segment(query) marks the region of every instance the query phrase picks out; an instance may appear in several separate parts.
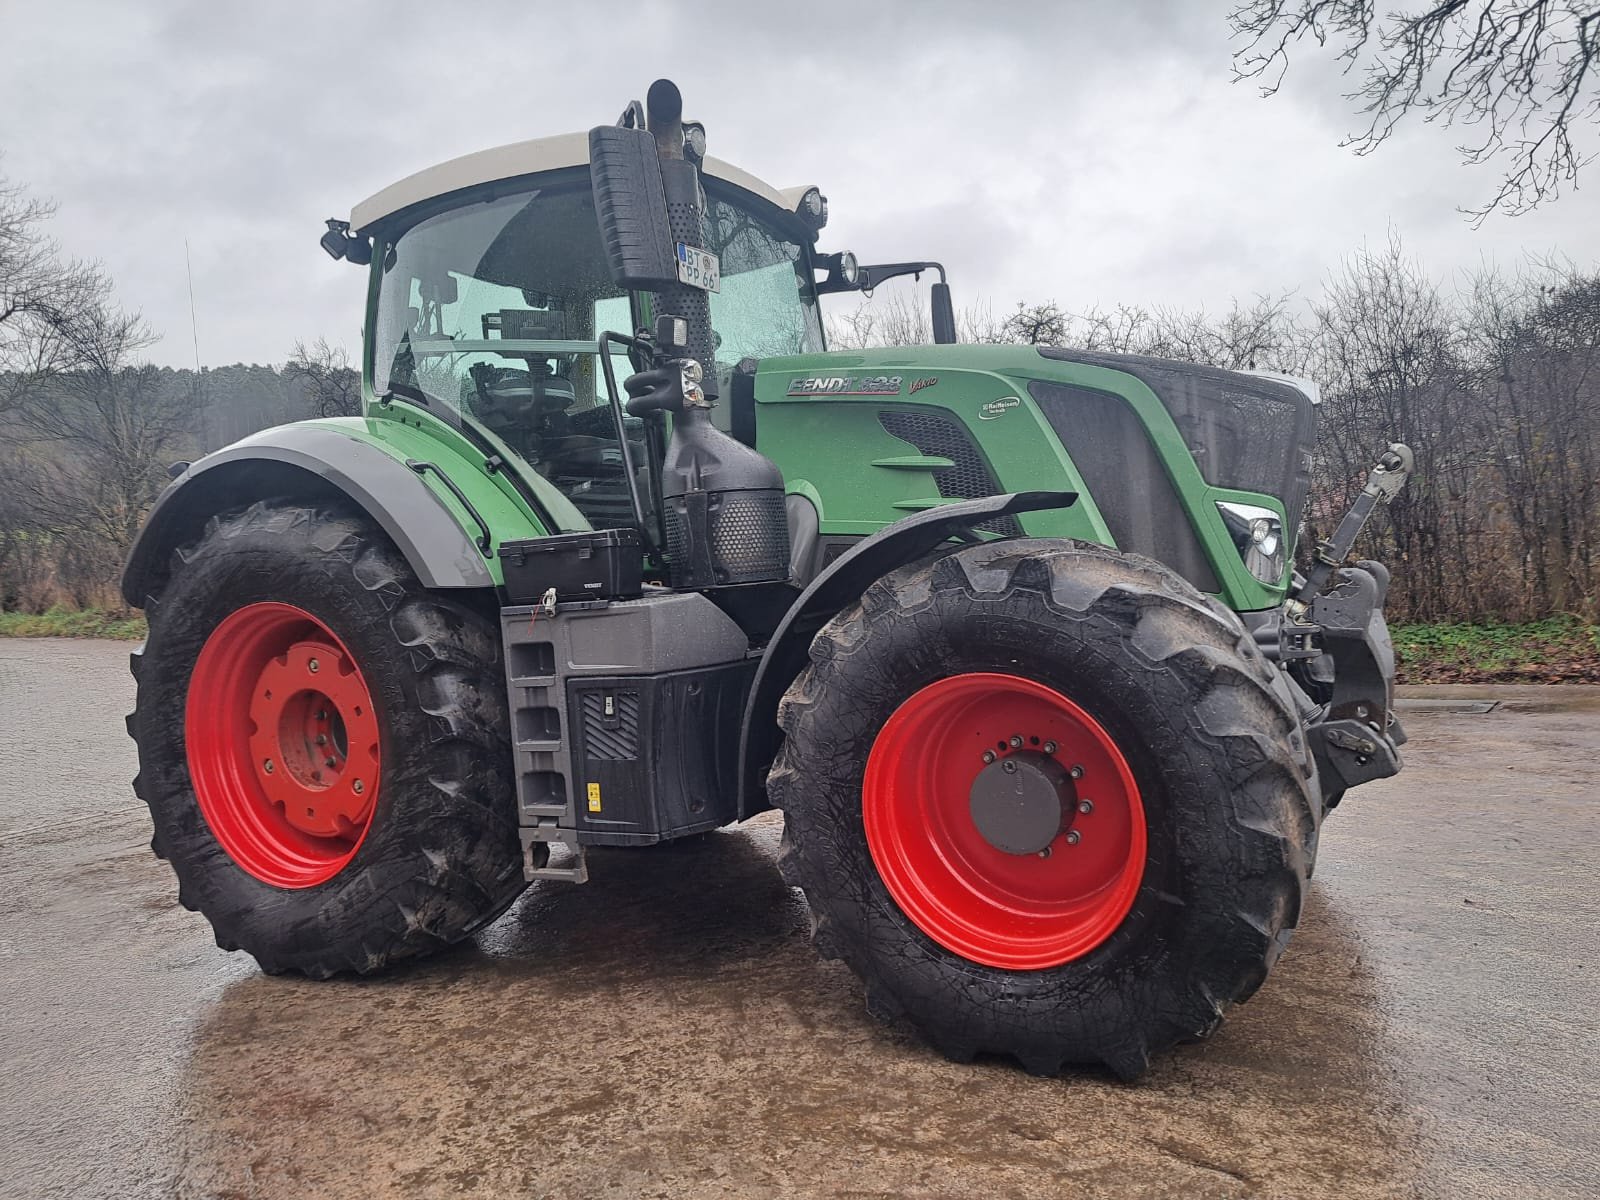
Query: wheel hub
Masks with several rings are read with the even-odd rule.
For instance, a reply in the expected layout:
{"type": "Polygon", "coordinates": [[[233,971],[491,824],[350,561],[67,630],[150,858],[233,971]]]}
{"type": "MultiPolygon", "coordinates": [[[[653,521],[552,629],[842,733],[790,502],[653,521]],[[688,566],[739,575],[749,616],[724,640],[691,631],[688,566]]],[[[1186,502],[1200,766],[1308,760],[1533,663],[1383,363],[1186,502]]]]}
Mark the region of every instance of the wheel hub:
{"type": "Polygon", "coordinates": [[[291,826],[316,837],[349,837],[360,825],[372,806],[372,792],[350,762],[346,711],[352,723],[363,724],[365,691],[344,651],[324,640],[294,642],[281,656],[268,661],[261,670],[251,697],[250,718],[255,731],[248,738],[261,788],[291,826]]]}
{"type": "Polygon", "coordinates": [[[1046,850],[1055,839],[1069,828],[1076,814],[1077,795],[1068,771],[1053,759],[1039,752],[1026,750],[988,764],[976,776],[969,792],[969,808],[974,826],[988,844],[1011,855],[1034,855],[1046,850]]]}

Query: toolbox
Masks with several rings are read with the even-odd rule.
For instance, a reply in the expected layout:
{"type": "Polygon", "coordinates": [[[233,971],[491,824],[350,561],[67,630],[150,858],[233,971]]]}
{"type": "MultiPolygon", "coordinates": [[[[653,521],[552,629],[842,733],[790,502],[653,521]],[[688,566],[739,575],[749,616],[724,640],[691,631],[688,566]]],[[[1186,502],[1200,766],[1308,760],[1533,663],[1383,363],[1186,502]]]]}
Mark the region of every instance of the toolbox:
{"type": "Polygon", "coordinates": [[[631,599],[642,595],[643,550],[636,529],[606,529],[502,543],[497,552],[502,563],[505,586],[511,605],[537,603],[553,587],[558,601],[631,599]]]}

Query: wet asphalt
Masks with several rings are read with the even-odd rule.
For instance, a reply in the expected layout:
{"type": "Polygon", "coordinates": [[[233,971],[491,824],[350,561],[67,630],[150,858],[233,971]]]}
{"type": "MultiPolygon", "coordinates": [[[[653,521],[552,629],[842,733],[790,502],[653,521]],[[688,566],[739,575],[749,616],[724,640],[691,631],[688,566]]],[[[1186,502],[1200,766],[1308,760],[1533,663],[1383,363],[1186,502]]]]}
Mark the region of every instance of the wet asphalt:
{"type": "Polygon", "coordinates": [[[865,1013],[854,977],[809,948],[805,907],[772,866],[779,827],[768,817],[689,847],[595,854],[589,885],[539,884],[473,944],[374,980],[321,983],[261,976],[250,959],[216,949],[204,919],[178,908],[170,872],[147,852],[148,825],[128,786],[135,762],[120,719],[132,700],[123,643],[0,640],[0,1197],[641,1196],[771,1197],[1242,1196],[1596,1196],[1600,1185],[1600,688],[1430,688],[1431,706],[1408,711],[1408,771],[1354,793],[1326,825],[1311,904],[1293,944],[1262,990],[1209,1041],[1169,1053],[1135,1086],[1092,1071],[1039,1080],[1000,1060],[957,1066],[865,1013]],[[1492,712],[1454,712],[1470,697],[1497,701],[1492,712]]]}

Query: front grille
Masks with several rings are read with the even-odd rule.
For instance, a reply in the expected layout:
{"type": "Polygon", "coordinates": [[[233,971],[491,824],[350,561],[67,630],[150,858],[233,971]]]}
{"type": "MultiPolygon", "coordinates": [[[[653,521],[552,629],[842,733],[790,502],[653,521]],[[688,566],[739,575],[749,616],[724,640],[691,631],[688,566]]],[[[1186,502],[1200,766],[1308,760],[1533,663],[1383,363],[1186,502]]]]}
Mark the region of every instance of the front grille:
{"type": "MultiPolygon", "coordinates": [[[[1001,494],[1001,487],[965,428],[949,417],[926,409],[879,411],[879,422],[889,434],[912,445],[923,455],[951,459],[953,466],[932,471],[940,497],[959,499],[977,499],[1001,494]]],[[[1007,516],[982,523],[974,527],[1009,537],[1022,536],[1022,530],[1016,518],[1007,516]]]]}
{"type": "Polygon", "coordinates": [[[1201,590],[1216,593],[1221,589],[1191,522],[1139,418],[1124,398],[1103,392],[1040,380],[1030,384],[1030,393],[1071,458],[1119,549],[1146,555],[1170,566],[1201,590]]]}

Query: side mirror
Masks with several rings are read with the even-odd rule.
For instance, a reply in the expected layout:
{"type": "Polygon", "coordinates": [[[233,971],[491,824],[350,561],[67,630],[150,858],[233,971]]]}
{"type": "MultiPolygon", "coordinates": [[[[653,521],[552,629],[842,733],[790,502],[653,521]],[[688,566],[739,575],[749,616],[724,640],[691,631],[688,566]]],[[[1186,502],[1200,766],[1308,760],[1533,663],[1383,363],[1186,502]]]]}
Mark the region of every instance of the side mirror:
{"type": "Polygon", "coordinates": [[[618,287],[629,290],[657,290],[677,283],[677,263],[668,220],[660,163],[654,137],[647,130],[599,125],[589,133],[591,173],[598,222],[612,280],[618,287]]]}
{"type": "Polygon", "coordinates": [[[955,316],[949,286],[943,281],[931,285],[931,307],[933,335],[936,344],[955,344],[957,340],[955,316]]]}

